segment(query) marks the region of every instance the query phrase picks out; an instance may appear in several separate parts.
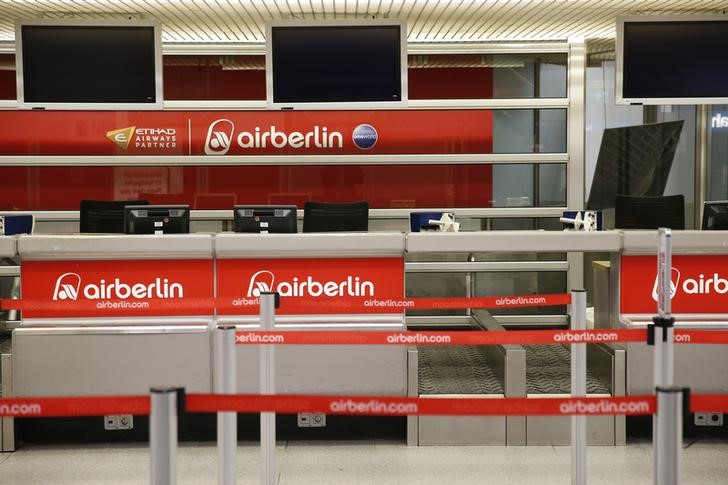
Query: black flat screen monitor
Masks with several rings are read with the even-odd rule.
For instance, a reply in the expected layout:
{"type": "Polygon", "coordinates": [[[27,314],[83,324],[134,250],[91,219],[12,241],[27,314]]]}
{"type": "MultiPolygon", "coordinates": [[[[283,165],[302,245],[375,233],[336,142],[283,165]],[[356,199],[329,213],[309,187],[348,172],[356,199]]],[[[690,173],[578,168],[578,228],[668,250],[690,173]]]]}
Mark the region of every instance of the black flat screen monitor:
{"type": "Polygon", "coordinates": [[[273,23],[268,25],[267,69],[268,73],[268,102],[273,107],[286,107],[298,104],[309,107],[311,103],[369,103],[390,104],[394,107],[403,106],[406,99],[406,29],[401,22],[370,21],[366,23],[359,22],[310,24],[273,23]]]}
{"type": "Polygon", "coordinates": [[[702,230],[728,230],[728,201],[705,201],[704,206],[702,224],[702,230]]]}
{"type": "Polygon", "coordinates": [[[189,233],[190,211],[188,205],[149,205],[147,206],[126,206],[124,210],[124,228],[126,234],[184,234],[189,233]]]}
{"type": "Polygon", "coordinates": [[[614,208],[617,194],[635,196],[663,196],[681,133],[683,121],[646,124],[642,125],[604,129],[591,188],[587,204],[588,210],[598,210],[614,208]]]}
{"type": "Polygon", "coordinates": [[[241,233],[297,233],[297,210],[296,206],[266,206],[238,205],[234,207],[234,231],[241,233]]]}
{"type": "Polygon", "coordinates": [[[161,40],[158,24],[154,22],[106,22],[24,21],[18,23],[16,29],[16,48],[18,101],[22,107],[52,107],[64,108],[82,104],[83,109],[157,109],[162,107],[161,40]]]}
{"type": "Polygon", "coordinates": [[[728,19],[724,16],[692,16],[657,17],[643,16],[617,19],[617,103],[664,104],[724,104],[728,102],[728,58],[725,54],[725,40],[728,36],[728,19]]]}
{"type": "Polygon", "coordinates": [[[96,200],[80,200],[80,233],[113,233],[122,234],[125,232],[124,227],[124,208],[128,205],[138,206],[150,204],[147,200],[116,201],[96,200]]]}
{"type": "Polygon", "coordinates": [[[347,203],[329,203],[309,201],[305,203],[304,209],[303,232],[355,232],[368,231],[368,215],[369,205],[366,201],[347,203]]]}
{"type": "Polygon", "coordinates": [[[684,214],[684,195],[678,194],[667,196],[632,196],[620,195],[616,196],[615,215],[615,229],[657,229],[662,227],[677,230],[685,229],[684,214]]]}

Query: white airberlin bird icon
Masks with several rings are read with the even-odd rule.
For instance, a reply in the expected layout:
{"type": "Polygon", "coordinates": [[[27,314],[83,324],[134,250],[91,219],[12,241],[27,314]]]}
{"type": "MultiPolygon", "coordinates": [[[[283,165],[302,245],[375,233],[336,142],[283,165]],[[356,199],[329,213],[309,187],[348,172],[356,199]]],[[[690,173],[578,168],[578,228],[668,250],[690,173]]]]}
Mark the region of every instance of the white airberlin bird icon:
{"type": "Polygon", "coordinates": [[[250,280],[247,293],[247,297],[259,297],[262,292],[268,292],[273,291],[273,287],[275,278],[272,272],[266,270],[262,270],[253,274],[250,280]]]}
{"type": "Polygon", "coordinates": [[[206,155],[225,155],[229,150],[232,143],[234,128],[234,124],[229,119],[218,119],[209,126],[205,142],[204,150],[206,155]]]}
{"type": "MultiPolygon", "coordinates": [[[[673,267],[671,269],[670,294],[670,299],[673,299],[677,291],[680,280],[681,275],[680,271],[673,267]]],[[[659,290],[658,285],[659,275],[656,275],[654,283],[652,292],[652,296],[653,300],[658,301],[659,296],[658,293],[659,290]]]]}
{"type": "Polygon", "coordinates": [[[55,285],[52,300],[77,300],[81,281],[80,275],[70,272],[61,275],[58,278],[55,285]]]}

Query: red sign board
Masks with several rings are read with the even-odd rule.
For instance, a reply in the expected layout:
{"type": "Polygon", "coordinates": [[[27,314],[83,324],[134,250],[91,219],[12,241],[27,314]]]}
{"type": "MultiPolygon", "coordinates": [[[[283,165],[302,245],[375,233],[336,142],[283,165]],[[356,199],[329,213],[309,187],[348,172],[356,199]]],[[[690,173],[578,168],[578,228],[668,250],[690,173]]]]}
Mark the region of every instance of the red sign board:
{"type": "Polygon", "coordinates": [[[21,265],[22,296],[28,307],[23,310],[23,318],[91,317],[146,316],[212,315],[211,303],[213,295],[213,260],[125,260],[121,261],[23,261],[21,265]],[[194,302],[201,302],[200,308],[194,308],[194,302]]]}
{"type": "MultiPolygon", "coordinates": [[[[728,256],[703,255],[674,255],[672,259],[671,277],[672,313],[728,313],[728,256]]],[[[620,312],[628,314],[657,314],[657,260],[655,256],[623,256],[621,260],[620,285],[620,312]]]]}
{"type": "Polygon", "coordinates": [[[310,314],[331,313],[337,302],[363,301],[361,310],[357,309],[356,313],[397,313],[398,309],[376,304],[390,300],[402,300],[404,293],[404,262],[402,258],[367,258],[303,259],[234,259],[217,261],[217,277],[218,299],[222,308],[219,314],[236,315],[259,314],[258,297],[261,291],[277,291],[281,296],[281,304],[277,314],[310,314]],[[320,308],[317,304],[326,304],[327,309],[320,308]]]}
{"type": "Polygon", "coordinates": [[[147,111],[125,112],[97,111],[0,111],[0,155],[66,155],[81,156],[122,155],[141,156],[160,155],[189,156],[264,155],[421,154],[479,154],[492,152],[493,111],[489,110],[403,110],[357,111],[190,111],[147,111]]]}

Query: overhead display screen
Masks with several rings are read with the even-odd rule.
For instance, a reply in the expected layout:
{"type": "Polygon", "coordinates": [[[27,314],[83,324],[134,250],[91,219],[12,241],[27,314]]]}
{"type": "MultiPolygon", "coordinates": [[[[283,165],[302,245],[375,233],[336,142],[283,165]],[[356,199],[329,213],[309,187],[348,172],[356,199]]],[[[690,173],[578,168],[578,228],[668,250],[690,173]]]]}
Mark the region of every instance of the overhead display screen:
{"type": "Polygon", "coordinates": [[[716,101],[728,99],[728,58],[725,54],[725,42],[728,37],[728,21],[719,20],[707,21],[623,21],[618,29],[618,60],[617,65],[618,93],[624,102],[650,104],[704,104],[707,100],[716,101]]]}
{"type": "Polygon", "coordinates": [[[156,32],[154,26],[100,25],[60,25],[21,25],[19,38],[22,69],[19,73],[19,100],[25,104],[52,104],[56,103],[87,104],[161,104],[161,79],[156,32]]]}
{"type": "Polygon", "coordinates": [[[389,25],[293,26],[271,26],[269,44],[269,66],[272,83],[269,87],[269,100],[275,103],[337,103],[400,102],[404,99],[403,80],[404,62],[401,25],[389,25]]]}

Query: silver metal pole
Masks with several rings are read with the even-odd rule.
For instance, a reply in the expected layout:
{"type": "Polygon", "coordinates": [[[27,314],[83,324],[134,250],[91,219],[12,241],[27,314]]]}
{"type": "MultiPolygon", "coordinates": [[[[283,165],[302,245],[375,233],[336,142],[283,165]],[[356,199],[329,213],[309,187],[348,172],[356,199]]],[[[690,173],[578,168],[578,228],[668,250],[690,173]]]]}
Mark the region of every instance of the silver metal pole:
{"type": "Polygon", "coordinates": [[[656,428],[657,435],[654,469],[654,485],[678,485],[680,481],[680,467],[682,443],[682,433],[683,389],[674,387],[656,387],[657,403],[656,428]]]}
{"type": "MultiPolygon", "coordinates": [[[[219,394],[236,394],[236,377],[235,326],[231,325],[217,327],[215,332],[214,391],[219,394]]],[[[237,420],[237,414],[233,412],[217,412],[217,443],[218,465],[218,485],[234,485],[236,481],[237,420]]]]}
{"type": "Polygon", "coordinates": [[[672,238],[671,229],[667,228],[658,228],[658,234],[659,238],[658,253],[658,315],[662,318],[669,318],[671,311],[671,274],[672,238]]]}
{"type": "Polygon", "coordinates": [[[176,464],[177,446],[177,388],[169,387],[151,388],[150,437],[151,463],[151,485],[172,485],[177,483],[177,468],[176,464]]]}
{"type": "MultiPolygon", "coordinates": [[[[275,413],[269,412],[262,412],[260,417],[262,462],[262,469],[261,484],[266,485],[276,485],[276,471],[275,452],[276,438],[275,413]]],[[[262,395],[275,395],[274,366],[274,345],[260,345],[260,379],[262,395]]],[[[266,331],[274,330],[276,300],[277,294],[272,292],[260,292],[260,316],[261,330],[266,331]]]]}
{"type": "MultiPolygon", "coordinates": [[[[586,421],[586,416],[580,415],[571,416],[571,485],[586,485],[586,440],[587,436],[586,421]]],[[[581,343],[571,344],[571,389],[572,397],[586,397],[586,343],[581,343]]],[[[571,319],[571,330],[586,330],[586,290],[572,290],[571,319]]]]}
{"type": "Polygon", "coordinates": [[[657,260],[658,302],[658,318],[655,323],[653,368],[654,366],[654,386],[671,386],[673,382],[673,327],[658,324],[671,318],[671,292],[672,246],[671,229],[661,227],[658,231],[659,238],[657,260]]]}

